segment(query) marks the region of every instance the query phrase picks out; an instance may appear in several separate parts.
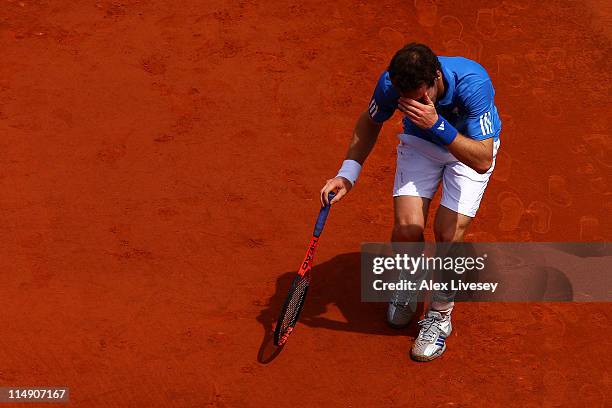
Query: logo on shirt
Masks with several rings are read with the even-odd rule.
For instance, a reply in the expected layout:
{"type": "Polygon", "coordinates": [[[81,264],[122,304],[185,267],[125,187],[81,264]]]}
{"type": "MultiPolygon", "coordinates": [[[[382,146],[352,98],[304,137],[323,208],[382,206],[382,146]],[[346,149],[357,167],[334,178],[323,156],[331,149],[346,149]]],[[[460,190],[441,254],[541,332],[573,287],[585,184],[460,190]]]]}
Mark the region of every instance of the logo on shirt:
{"type": "Polygon", "coordinates": [[[371,117],[373,118],[376,114],[378,111],[378,107],[374,98],[372,98],[368,108],[370,116],[371,117]]]}
{"type": "Polygon", "coordinates": [[[489,111],[480,116],[480,125],[483,136],[489,134],[493,132],[493,127],[492,122],[491,115],[490,111],[489,111]]]}

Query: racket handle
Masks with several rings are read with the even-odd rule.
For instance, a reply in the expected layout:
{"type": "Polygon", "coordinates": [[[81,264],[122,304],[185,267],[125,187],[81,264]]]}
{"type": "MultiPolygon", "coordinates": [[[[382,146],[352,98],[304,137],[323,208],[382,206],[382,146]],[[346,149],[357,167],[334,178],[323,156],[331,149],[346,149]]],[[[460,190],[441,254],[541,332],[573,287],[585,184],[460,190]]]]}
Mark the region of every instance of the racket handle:
{"type": "Polygon", "coordinates": [[[314,230],[313,235],[318,238],[321,234],[323,230],[325,223],[331,207],[331,204],[329,204],[335,196],[335,192],[329,192],[328,197],[328,204],[321,208],[317,219],[314,230]]]}

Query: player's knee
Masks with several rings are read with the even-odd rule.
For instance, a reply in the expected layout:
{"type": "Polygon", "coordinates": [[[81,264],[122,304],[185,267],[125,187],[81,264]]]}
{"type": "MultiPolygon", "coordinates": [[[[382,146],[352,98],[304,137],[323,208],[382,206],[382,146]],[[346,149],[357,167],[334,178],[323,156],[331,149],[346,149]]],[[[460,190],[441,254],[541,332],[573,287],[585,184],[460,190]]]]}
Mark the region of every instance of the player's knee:
{"type": "Polygon", "coordinates": [[[395,224],[393,228],[393,241],[400,242],[419,242],[424,240],[423,231],[423,227],[419,225],[415,224],[395,224]]]}

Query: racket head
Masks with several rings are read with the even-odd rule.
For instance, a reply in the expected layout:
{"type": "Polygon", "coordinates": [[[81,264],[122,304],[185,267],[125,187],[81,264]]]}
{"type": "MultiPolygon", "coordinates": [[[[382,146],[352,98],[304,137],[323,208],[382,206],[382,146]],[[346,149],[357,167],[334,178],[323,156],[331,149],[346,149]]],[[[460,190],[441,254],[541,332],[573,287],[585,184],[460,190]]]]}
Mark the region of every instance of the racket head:
{"type": "Polygon", "coordinates": [[[299,275],[293,280],[281,312],[278,319],[274,333],[274,344],[277,346],[283,346],[297,323],[304,304],[310,282],[310,272],[303,275],[299,275]]]}

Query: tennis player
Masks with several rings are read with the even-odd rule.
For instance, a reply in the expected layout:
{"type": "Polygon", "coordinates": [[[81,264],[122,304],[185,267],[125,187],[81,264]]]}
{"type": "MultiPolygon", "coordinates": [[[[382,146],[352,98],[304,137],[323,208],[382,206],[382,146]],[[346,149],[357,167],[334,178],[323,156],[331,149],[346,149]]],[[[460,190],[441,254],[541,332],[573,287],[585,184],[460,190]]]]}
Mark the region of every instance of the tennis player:
{"type": "MultiPolygon", "coordinates": [[[[500,144],[501,122],[494,101],[494,87],[485,69],[474,61],[461,57],[439,57],[426,45],[411,42],[395,53],[387,69],[379,78],[368,108],[358,117],[346,157],[336,177],[327,181],[321,192],[322,205],[326,203],[328,191],[337,192],[332,204],[342,199],[351,189],[357,180],[363,165],[376,142],[383,125],[398,109],[403,115],[403,133],[398,135],[397,162],[393,192],[394,210],[393,242],[421,242],[432,198],[442,182],[442,197],[434,224],[436,242],[460,242],[476,214],[495,165],[496,154],[500,144]]],[[[419,322],[420,332],[411,349],[411,356],[418,361],[431,361],[446,351],[446,339],[452,332],[451,315],[454,305],[452,293],[435,292],[424,318],[419,322]]],[[[416,309],[416,298],[391,301],[389,305],[387,318],[390,325],[399,328],[409,325],[416,309]]]]}

